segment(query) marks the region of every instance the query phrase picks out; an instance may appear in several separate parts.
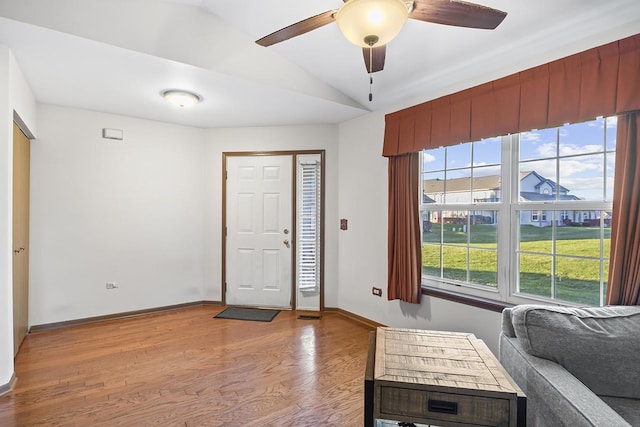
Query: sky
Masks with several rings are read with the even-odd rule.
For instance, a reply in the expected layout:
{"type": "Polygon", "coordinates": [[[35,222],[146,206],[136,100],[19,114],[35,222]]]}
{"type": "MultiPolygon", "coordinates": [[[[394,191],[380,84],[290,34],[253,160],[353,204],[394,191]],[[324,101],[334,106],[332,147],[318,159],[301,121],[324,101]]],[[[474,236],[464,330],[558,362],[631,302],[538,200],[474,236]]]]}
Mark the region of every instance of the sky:
{"type": "MultiPolygon", "coordinates": [[[[603,201],[612,199],[615,156],[615,138],[617,123],[617,117],[601,118],[588,122],[573,124],[567,124],[559,128],[529,131],[521,134],[520,155],[520,172],[535,171],[541,175],[558,183],[568,189],[570,195],[574,195],[586,200],[603,201]],[[556,155],[559,155],[559,176],[556,176],[556,155]]],[[[497,175],[500,170],[499,165],[501,156],[500,137],[483,140],[473,143],[473,157],[471,144],[463,144],[426,151],[423,156],[424,179],[444,178],[445,163],[448,170],[447,178],[456,178],[470,175],[470,164],[474,165],[474,176],[497,175]]]]}

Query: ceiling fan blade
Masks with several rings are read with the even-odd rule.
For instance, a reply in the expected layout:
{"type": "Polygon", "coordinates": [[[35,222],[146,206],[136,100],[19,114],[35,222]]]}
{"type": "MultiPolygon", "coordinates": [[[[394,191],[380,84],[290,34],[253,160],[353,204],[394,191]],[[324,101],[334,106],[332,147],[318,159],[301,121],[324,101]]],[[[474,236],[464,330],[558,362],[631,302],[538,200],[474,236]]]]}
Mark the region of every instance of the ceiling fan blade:
{"type": "Polygon", "coordinates": [[[506,12],[473,3],[455,0],[414,0],[414,9],[409,13],[409,18],[440,24],[463,27],[482,29],[494,29],[503,21],[507,14],[506,12]]]}
{"type": "Polygon", "coordinates": [[[367,72],[372,73],[383,70],[385,61],[386,53],[386,45],[371,48],[362,48],[364,60],[367,72]]]}
{"type": "Polygon", "coordinates": [[[257,44],[266,47],[289,39],[303,34],[321,27],[335,21],[334,15],[337,11],[331,10],[303,20],[283,28],[268,35],[256,41],[257,44]]]}

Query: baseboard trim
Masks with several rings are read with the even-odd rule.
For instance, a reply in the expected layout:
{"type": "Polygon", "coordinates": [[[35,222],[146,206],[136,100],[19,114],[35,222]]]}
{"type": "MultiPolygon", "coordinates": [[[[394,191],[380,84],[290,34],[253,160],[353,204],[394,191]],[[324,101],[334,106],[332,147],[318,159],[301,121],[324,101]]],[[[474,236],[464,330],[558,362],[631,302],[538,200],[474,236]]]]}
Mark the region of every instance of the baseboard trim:
{"type": "Polygon", "coordinates": [[[222,306],[223,306],[222,301],[207,300],[203,300],[202,303],[202,305],[222,306]]]}
{"type": "Polygon", "coordinates": [[[342,315],[365,325],[373,328],[382,327],[386,326],[386,325],[379,323],[367,318],[358,315],[343,309],[335,307],[325,307],[325,313],[336,313],[342,315]]]}
{"type": "Polygon", "coordinates": [[[45,331],[81,325],[91,323],[107,321],[140,316],[162,312],[181,309],[196,306],[208,305],[215,306],[222,306],[222,302],[218,301],[202,300],[204,301],[199,301],[168,306],[159,307],[147,309],[116,313],[107,315],[85,318],[39,325],[33,325],[30,329],[30,333],[40,332],[45,331]]]}
{"type": "Polygon", "coordinates": [[[8,383],[4,384],[5,385],[0,385],[0,397],[11,392],[13,389],[17,380],[17,378],[14,373],[13,373],[8,383]]]}
{"type": "MultiPolygon", "coordinates": [[[[115,320],[146,315],[197,306],[223,306],[221,301],[204,300],[193,302],[180,304],[133,311],[86,318],[31,326],[30,333],[34,333],[93,323],[115,320]]],[[[333,313],[341,315],[372,328],[387,326],[340,308],[334,307],[325,307],[324,313],[333,313]]],[[[313,314],[321,316],[324,312],[309,312],[305,309],[301,314],[313,314]]],[[[2,392],[2,388],[0,386],[0,396],[2,392]]]]}

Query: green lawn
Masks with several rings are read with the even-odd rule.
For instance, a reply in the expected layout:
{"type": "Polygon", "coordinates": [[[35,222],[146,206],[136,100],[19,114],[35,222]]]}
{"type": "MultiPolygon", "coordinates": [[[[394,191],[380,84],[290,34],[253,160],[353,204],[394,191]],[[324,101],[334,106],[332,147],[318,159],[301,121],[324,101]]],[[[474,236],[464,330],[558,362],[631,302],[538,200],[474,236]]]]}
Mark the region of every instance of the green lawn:
{"type": "MultiPolygon", "coordinates": [[[[599,239],[600,229],[591,227],[557,227],[556,232],[556,281],[555,298],[580,304],[599,305],[599,286],[600,264],[598,260],[581,259],[566,256],[600,257],[599,239]]],[[[445,224],[443,242],[454,246],[446,246],[443,251],[442,272],[444,278],[467,282],[497,286],[496,228],[492,225],[472,225],[469,231],[470,247],[467,252],[467,234],[459,231],[460,225],[445,224]],[[469,277],[467,277],[467,263],[469,263],[469,277]]],[[[529,253],[520,253],[520,292],[552,298],[552,285],[551,276],[552,266],[551,227],[522,226],[520,251],[529,253]]],[[[432,224],[432,232],[424,233],[423,264],[423,273],[440,277],[440,257],[439,246],[433,245],[440,242],[440,224],[432,224]]],[[[610,241],[610,230],[605,228],[604,253],[608,258],[610,241]]],[[[605,263],[605,278],[609,263],[605,263]]]]}

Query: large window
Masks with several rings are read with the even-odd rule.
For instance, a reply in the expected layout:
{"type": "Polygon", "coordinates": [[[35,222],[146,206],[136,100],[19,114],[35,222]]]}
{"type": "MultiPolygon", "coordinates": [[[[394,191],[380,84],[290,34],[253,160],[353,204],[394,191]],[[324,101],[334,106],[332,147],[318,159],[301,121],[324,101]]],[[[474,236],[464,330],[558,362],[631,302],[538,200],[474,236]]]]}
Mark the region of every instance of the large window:
{"type": "Polygon", "coordinates": [[[552,301],[585,305],[603,305],[608,268],[615,147],[615,118],[601,118],[593,121],[472,142],[422,151],[422,180],[421,211],[423,238],[423,284],[511,302],[552,301]]]}

